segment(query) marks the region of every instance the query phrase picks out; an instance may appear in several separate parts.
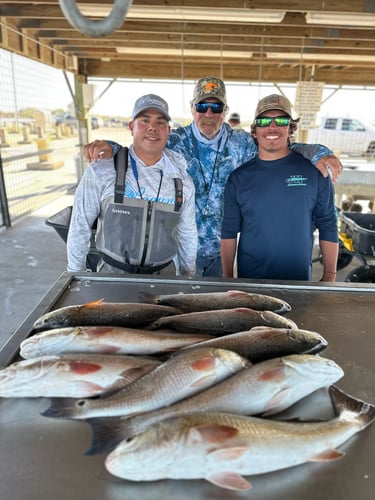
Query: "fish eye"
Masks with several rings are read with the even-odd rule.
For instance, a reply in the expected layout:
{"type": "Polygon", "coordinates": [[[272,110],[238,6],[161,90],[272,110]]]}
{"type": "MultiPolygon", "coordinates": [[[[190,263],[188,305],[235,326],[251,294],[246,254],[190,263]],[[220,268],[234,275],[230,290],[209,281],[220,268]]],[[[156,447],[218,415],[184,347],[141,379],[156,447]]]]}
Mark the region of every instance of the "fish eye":
{"type": "Polygon", "coordinates": [[[77,402],[77,406],[82,407],[86,405],[86,401],[84,400],[80,400],[77,402]]]}

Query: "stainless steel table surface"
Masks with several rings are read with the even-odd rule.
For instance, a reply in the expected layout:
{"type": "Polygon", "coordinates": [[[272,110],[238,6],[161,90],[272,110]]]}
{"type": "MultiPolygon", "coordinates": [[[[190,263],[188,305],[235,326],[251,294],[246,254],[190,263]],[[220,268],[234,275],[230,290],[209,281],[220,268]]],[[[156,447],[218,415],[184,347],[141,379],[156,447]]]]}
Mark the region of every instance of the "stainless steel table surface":
{"type": "MultiPolygon", "coordinates": [[[[253,489],[243,492],[234,492],[220,488],[203,480],[168,480],[138,483],[121,480],[110,475],[104,468],[104,455],[84,456],[92,440],[89,425],[82,421],[50,419],[39,414],[49,406],[49,400],[44,398],[2,398],[0,404],[0,499],[5,500],[76,500],[188,499],[229,499],[246,498],[258,500],[368,500],[373,499],[375,486],[375,424],[358,434],[339,449],[346,453],[342,459],[330,462],[310,463],[272,473],[247,477],[253,485],[253,489]]],[[[287,316],[301,328],[319,331],[330,344],[320,355],[334,360],[343,368],[345,375],[336,385],[352,395],[375,405],[375,289],[372,285],[287,283],[274,283],[231,280],[195,280],[122,277],[107,275],[63,273],[54,285],[0,351],[0,368],[17,359],[20,342],[32,333],[32,325],[38,317],[48,311],[67,305],[85,303],[102,298],[110,302],[137,302],[140,290],[155,293],[185,293],[219,291],[238,289],[272,295],[287,300],[293,309],[287,316]]],[[[325,398],[316,394],[294,407],[295,415],[316,416],[327,411],[325,398]]]]}

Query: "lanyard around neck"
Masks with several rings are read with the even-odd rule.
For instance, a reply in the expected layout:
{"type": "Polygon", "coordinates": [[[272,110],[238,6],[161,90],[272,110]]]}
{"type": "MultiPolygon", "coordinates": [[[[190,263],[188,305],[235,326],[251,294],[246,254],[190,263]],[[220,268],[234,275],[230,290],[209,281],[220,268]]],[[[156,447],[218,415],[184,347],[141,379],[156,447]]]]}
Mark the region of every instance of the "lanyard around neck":
{"type": "Polygon", "coordinates": [[[214,163],[212,167],[211,173],[211,177],[209,182],[206,181],[205,173],[200,159],[198,144],[196,139],[194,135],[192,137],[193,140],[193,144],[196,156],[198,160],[199,168],[202,179],[204,186],[204,193],[208,196],[211,190],[212,185],[217,166],[217,162],[221,144],[221,137],[217,145],[216,153],[214,163]]]}
{"type": "MultiPolygon", "coordinates": [[[[138,172],[136,162],[132,155],[130,155],[130,158],[133,174],[136,181],[140,198],[143,199],[142,193],[140,188],[138,172]]],[[[163,177],[163,172],[160,168],[159,170],[160,176],[160,180],[156,197],[156,202],[158,201],[162,183],[163,177]]]]}

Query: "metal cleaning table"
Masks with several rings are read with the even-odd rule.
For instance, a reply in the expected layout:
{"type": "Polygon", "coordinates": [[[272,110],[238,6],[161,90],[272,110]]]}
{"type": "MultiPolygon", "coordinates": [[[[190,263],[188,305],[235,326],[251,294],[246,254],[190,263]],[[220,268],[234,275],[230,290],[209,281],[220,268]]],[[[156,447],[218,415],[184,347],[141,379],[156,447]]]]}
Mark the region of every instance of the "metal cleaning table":
{"type": "MultiPolygon", "coordinates": [[[[104,455],[84,456],[91,442],[91,432],[87,423],[80,421],[49,419],[39,414],[48,407],[49,400],[43,398],[3,399],[0,404],[0,499],[5,500],[77,500],[137,500],[227,499],[247,498],[257,500],[350,500],[372,500],[375,487],[375,424],[358,434],[339,449],[347,453],[342,459],[332,462],[310,463],[268,474],[248,477],[254,488],[245,492],[233,492],[219,488],[203,480],[180,481],[170,480],[137,483],[121,480],[110,475],[104,468],[104,455]]],[[[275,283],[243,281],[226,279],[215,281],[207,279],[195,280],[128,277],[119,277],[108,275],[63,273],[54,285],[0,351],[0,368],[17,359],[20,342],[31,334],[34,321],[45,312],[68,305],[85,303],[102,298],[109,302],[137,302],[140,290],[157,294],[209,292],[237,289],[276,296],[289,302],[293,309],[287,316],[296,322],[299,328],[317,331],[325,337],[330,345],[320,354],[334,360],[343,368],[345,375],[337,384],[341,389],[358,398],[375,404],[375,288],[371,285],[337,284],[275,283]]],[[[326,401],[315,395],[302,402],[303,413],[315,415],[326,410],[326,401]]]]}

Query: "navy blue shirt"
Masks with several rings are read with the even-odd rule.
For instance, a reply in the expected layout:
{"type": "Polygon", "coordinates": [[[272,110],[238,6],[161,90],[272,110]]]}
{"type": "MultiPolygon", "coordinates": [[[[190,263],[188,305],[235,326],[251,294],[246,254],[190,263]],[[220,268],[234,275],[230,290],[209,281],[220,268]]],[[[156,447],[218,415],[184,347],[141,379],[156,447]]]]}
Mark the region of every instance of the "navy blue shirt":
{"type": "Polygon", "coordinates": [[[239,278],[250,278],[284,280],[311,280],[312,254],[315,228],[319,230],[319,239],[334,242],[338,241],[337,219],[334,201],[334,189],[330,177],[324,178],[317,169],[311,168],[311,163],[296,152],[292,152],[282,159],[270,161],[261,160],[257,157],[241,166],[230,175],[225,189],[224,204],[224,215],[221,235],[222,239],[233,239],[240,233],[237,256],[237,270],[239,278]]]}

